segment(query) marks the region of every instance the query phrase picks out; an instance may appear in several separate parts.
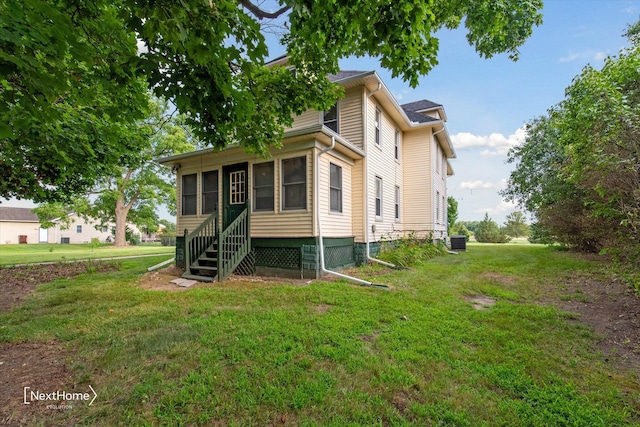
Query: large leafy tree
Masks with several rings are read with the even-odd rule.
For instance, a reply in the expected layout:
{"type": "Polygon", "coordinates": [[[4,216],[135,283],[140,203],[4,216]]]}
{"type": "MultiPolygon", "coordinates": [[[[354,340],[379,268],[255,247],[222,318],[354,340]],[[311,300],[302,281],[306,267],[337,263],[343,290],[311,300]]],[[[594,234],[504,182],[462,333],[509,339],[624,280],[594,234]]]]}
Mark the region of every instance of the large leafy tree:
{"type": "Polygon", "coordinates": [[[150,1],[128,0],[1,0],[0,5],[0,141],[1,196],[31,197],[37,200],[48,200],[79,192],[120,162],[120,156],[136,148],[137,141],[126,140],[119,130],[144,116],[144,85],[173,103],[193,128],[197,137],[208,144],[221,149],[234,140],[253,153],[266,154],[269,146],[280,145],[283,127],[291,124],[293,116],[310,108],[327,109],[341,91],[327,80],[326,75],[337,71],[340,57],[369,55],[379,57],[382,65],[413,85],[437,63],[438,40],[432,35],[441,28],[467,27],[469,43],[485,58],[504,51],[517,60],[519,48],[541,22],[542,1],[501,0],[417,1],[413,0],[341,2],[314,2],[291,0],[263,3],[262,8],[248,0],[162,0],[150,1]],[[263,33],[277,23],[295,74],[282,67],[264,67],[269,54],[263,33]]]}
{"type": "Polygon", "coordinates": [[[131,129],[132,136],[144,141],[137,150],[122,157],[122,163],[111,169],[111,173],[95,183],[91,191],[83,197],[78,197],[71,204],[54,203],[44,204],[35,210],[41,219],[46,220],[56,216],[65,218],[62,213],[74,212],[84,217],[93,218],[103,226],[115,224],[115,237],[114,246],[124,246],[126,242],[126,231],[127,223],[132,223],[140,227],[155,231],[159,222],[156,212],[157,205],[164,204],[175,210],[175,178],[170,170],[158,164],[155,159],[164,156],[182,153],[193,150],[194,145],[181,123],[182,118],[170,116],[165,103],[153,102],[147,119],[138,123],[137,127],[131,129]]]}
{"type": "Polygon", "coordinates": [[[640,265],[640,40],[640,21],[629,28],[627,35],[632,45],[615,56],[608,58],[600,71],[588,65],[566,90],[566,99],[549,111],[548,117],[537,119],[529,124],[524,144],[510,151],[510,161],[517,163],[504,195],[509,199],[518,201],[537,216],[539,226],[546,229],[546,235],[567,244],[591,251],[608,248],[625,260],[640,265]]]}
{"type": "Polygon", "coordinates": [[[504,230],[507,235],[514,238],[517,238],[521,236],[527,236],[529,233],[529,226],[526,222],[526,217],[521,211],[516,211],[511,213],[506,216],[506,220],[504,226],[504,230]]]}

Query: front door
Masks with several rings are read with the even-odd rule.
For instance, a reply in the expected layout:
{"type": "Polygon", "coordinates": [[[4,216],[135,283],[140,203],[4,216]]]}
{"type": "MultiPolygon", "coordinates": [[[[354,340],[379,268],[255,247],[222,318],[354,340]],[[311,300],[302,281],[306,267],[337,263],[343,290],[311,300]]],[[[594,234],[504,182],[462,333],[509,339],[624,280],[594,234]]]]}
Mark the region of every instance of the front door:
{"type": "Polygon", "coordinates": [[[240,215],[244,209],[246,204],[248,187],[248,163],[241,163],[223,167],[223,229],[227,227],[232,221],[240,215]]]}
{"type": "Polygon", "coordinates": [[[43,228],[39,228],[39,243],[48,243],[48,229],[43,228]]]}

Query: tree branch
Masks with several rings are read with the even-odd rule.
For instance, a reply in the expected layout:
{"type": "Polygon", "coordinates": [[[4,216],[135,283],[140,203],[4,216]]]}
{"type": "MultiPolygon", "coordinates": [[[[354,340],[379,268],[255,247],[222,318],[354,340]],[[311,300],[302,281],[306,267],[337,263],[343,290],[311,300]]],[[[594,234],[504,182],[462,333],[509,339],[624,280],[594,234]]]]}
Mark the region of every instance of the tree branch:
{"type": "Polygon", "coordinates": [[[279,17],[291,8],[288,5],[284,6],[275,12],[270,13],[263,10],[259,7],[255,5],[249,0],[239,0],[239,4],[246,8],[250,12],[257,18],[260,20],[265,19],[274,19],[279,17]]]}

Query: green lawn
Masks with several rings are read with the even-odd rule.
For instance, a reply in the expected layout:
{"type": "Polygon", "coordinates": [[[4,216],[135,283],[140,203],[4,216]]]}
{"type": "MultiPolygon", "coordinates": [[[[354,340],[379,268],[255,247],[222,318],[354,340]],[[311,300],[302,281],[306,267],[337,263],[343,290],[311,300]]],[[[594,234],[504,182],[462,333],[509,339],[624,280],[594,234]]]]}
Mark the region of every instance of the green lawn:
{"type": "Polygon", "coordinates": [[[105,275],[91,274],[43,285],[31,299],[10,313],[0,315],[0,342],[54,342],[61,345],[77,389],[92,385],[99,396],[91,407],[79,402],[71,410],[42,414],[41,422],[53,425],[280,425],[331,426],[364,425],[469,426],[520,425],[623,426],[639,422],[640,380],[637,373],[612,366],[598,350],[597,337],[573,315],[541,302],[562,294],[562,282],[578,274],[598,275],[600,266],[539,245],[469,245],[467,253],[436,258],[411,270],[384,274],[376,267],[360,268],[359,276],[395,286],[389,291],[361,287],[344,281],[292,285],[232,281],[179,292],[147,291],[136,285],[140,274],[163,257],[124,260],[121,271],[105,275]],[[497,298],[497,304],[485,311],[475,310],[466,299],[476,294],[497,298]]]}
{"type": "Polygon", "coordinates": [[[13,244],[11,245],[0,245],[0,265],[10,265],[28,263],[103,258],[135,255],[158,254],[175,254],[175,247],[157,245],[151,245],[129,246],[122,248],[115,248],[111,245],[103,244],[95,248],[88,244],[13,244]]]}

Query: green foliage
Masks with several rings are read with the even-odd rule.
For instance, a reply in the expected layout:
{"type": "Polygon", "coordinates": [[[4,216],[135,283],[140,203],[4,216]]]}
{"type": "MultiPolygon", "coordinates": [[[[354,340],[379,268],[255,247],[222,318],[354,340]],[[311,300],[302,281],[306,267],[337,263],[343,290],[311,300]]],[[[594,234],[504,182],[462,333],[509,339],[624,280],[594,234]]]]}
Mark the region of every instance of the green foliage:
{"type": "Polygon", "coordinates": [[[246,0],[140,2],[132,0],[95,0],[91,2],[28,0],[7,0],[0,2],[0,105],[0,197],[26,197],[41,201],[59,201],[83,193],[97,181],[112,175],[124,156],[144,150],[146,138],[137,138],[138,122],[147,115],[146,88],[173,103],[199,140],[220,150],[238,140],[248,151],[265,156],[271,146],[280,146],[284,127],[291,125],[294,116],[310,109],[326,110],[343,92],[325,77],[337,71],[339,58],[369,55],[380,58],[382,66],[416,87],[419,76],[428,73],[437,63],[438,40],[433,36],[438,30],[458,28],[464,21],[470,44],[485,58],[505,51],[515,61],[519,48],[542,21],[542,1],[504,0],[498,3],[467,0],[438,4],[400,0],[382,5],[377,2],[310,2],[295,0],[282,1],[277,11],[268,12],[246,0]],[[283,67],[264,67],[269,54],[263,33],[272,32],[276,26],[296,74],[283,67]]]}
{"type": "Polygon", "coordinates": [[[437,245],[433,244],[431,239],[420,239],[414,236],[384,242],[377,258],[400,267],[409,267],[441,255],[445,254],[445,247],[441,244],[437,245]]]}
{"type": "Polygon", "coordinates": [[[488,215],[486,212],[484,219],[480,223],[476,229],[474,235],[477,242],[484,243],[507,243],[512,239],[506,235],[506,230],[498,226],[488,215]]]}
{"type": "Polygon", "coordinates": [[[460,235],[465,236],[467,242],[469,241],[470,237],[472,234],[470,230],[466,228],[466,227],[463,222],[456,222],[453,227],[452,230],[452,235],[460,235]]]}
{"type": "Polygon", "coordinates": [[[472,233],[474,233],[477,228],[480,224],[480,221],[459,221],[458,223],[457,221],[458,226],[463,226],[472,233]]]}
{"type": "Polygon", "coordinates": [[[639,21],[626,30],[633,47],[622,50],[617,56],[608,58],[600,71],[588,65],[565,91],[566,99],[551,109],[548,116],[536,119],[528,123],[525,143],[511,150],[508,161],[517,164],[503,195],[508,200],[516,201],[536,215],[539,239],[554,241],[589,252],[606,251],[633,268],[640,266],[640,138],[640,68],[639,21]]]}
{"type": "Polygon", "coordinates": [[[447,207],[447,223],[449,228],[452,229],[456,222],[458,218],[458,201],[456,200],[452,196],[448,196],[447,199],[448,206],[447,207]]]}
{"type": "Polygon", "coordinates": [[[89,246],[91,249],[93,251],[101,245],[99,238],[95,237],[93,239],[92,237],[90,244],[89,242],[89,246]]]}
{"type": "Polygon", "coordinates": [[[521,236],[529,236],[530,228],[528,224],[526,224],[526,218],[522,212],[517,211],[511,213],[506,217],[506,221],[504,227],[505,233],[509,236],[513,238],[517,238],[521,236]]]}

